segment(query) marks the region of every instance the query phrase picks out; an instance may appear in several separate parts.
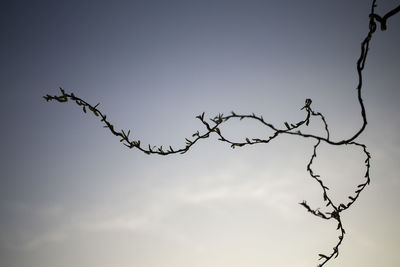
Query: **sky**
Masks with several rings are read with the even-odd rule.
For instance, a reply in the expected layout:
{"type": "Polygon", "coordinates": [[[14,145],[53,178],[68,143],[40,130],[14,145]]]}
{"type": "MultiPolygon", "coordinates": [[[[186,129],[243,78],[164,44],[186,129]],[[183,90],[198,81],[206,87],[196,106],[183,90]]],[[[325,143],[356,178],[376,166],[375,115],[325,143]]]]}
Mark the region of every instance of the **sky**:
{"type": "MultiPolygon", "coordinates": [[[[233,149],[213,137],[200,142],[184,155],[150,156],[125,147],[103,127],[99,120],[72,104],[48,103],[41,96],[58,94],[59,86],[94,105],[100,102],[100,108],[118,129],[131,129],[131,134],[145,144],[184,146],[184,139],[204,127],[195,117],[205,111],[207,119],[221,113],[256,113],[283,129],[285,121],[294,122],[304,118],[302,107],[306,98],[314,100],[312,106],[327,118],[333,140],[341,140],[354,134],[362,124],[356,93],[356,61],[360,53],[360,44],[367,33],[370,1],[205,0],[201,1],[74,1],[12,1],[4,0],[0,12],[0,75],[2,127],[0,142],[0,266],[15,267],[131,267],[259,267],[263,266],[290,267],[317,266],[319,253],[329,254],[337,239],[336,224],[311,216],[299,203],[305,200],[313,207],[324,207],[320,187],[307,175],[306,168],[315,142],[293,136],[281,136],[268,144],[233,149]]],[[[400,14],[389,19],[387,32],[377,31],[372,40],[364,74],[363,96],[369,125],[357,140],[366,144],[372,155],[371,182],[354,205],[341,216],[347,233],[338,258],[326,266],[399,266],[400,220],[400,167],[399,163],[400,100],[400,14]]],[[[346,201],[347,197],[364,178],[364,155],[359,149],[349,146],[333,147],[322,143],[314,167],[328,185],[335,201],[346,201]]],[[[250,121],[236,121],[223,126],[224,133],[236,140],[270,135],[269,131],[250,121]]],[[[383,15],[400,3],[393,0],[378,0],[377,13],[383,15]]],[[[315,119],[304,131],[323,135],[323,125],[315,119]]]]}

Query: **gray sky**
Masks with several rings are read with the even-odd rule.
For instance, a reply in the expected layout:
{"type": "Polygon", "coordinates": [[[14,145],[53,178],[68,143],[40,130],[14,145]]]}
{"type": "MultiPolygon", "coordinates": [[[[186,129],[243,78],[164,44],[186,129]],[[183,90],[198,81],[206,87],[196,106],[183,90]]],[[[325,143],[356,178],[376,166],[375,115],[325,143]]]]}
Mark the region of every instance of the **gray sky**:
{"type": "MultiPolygon", "coordinates": [[[[231,112],[262,114],[265,120],[284,127],[283,122],[299,121],[305,116],[300,110],[306,98],[313,98],[313,107],[325,114],[334,140],[350,137],[361,125],[360,109],[356,97],[356,61],[360,52],[360,43],[368,31],[369,1],[101,1],[2,1],[0,12],[0,54],[2,106],[0,189],[0,265],[11,267],[133,266],[148,267],[254,267],[265,266],[300,267],[317,266],[319,253],[329,253],[337,239],[336,225],[311,216],[298,203],[306,199],[313,207],[323,207],[320,189],[307,174],[306,168],[314,142],[284,135],[270,144],[233,149],[211,137],[199,144],[186,154],[167,157],[151,156],[126,149],[93,117],[71,104],[46,103],[41,97],[46,94],[57,94],[60,86],[94,104],[101,102],[100,107],[117,128],[131,129],[133,135],[144,143],[181,147],[185,138],[203,127],[195,117],[205,111],[207,117],[231,112]]],[[[347,234],[338,258],[327,266],[398,266],[399,224],[399,133],[400,14],[388,20],[388,31],[374,34],[366,65],[363,92],[369,124],[359,140],[367,145],[372,154],[371,183],[353,207],[342,215],[347,234]]],[[[335,199],[342,202],[364,178],[364,154],[351,147],[329,147],[323,143],[314,167],[330,187],[335,199]]],[[[246,137],[262,137],[270,133],[257,125],[243,121],[226,125],[224,129],[230,137],[242,140],[246,137]]],[[[398,5],[398,1],[378,0],[377,14],[383,14],[398,5]]],[[[315,120],[307,131],[323,134],[323,126],[315,120]]]]}

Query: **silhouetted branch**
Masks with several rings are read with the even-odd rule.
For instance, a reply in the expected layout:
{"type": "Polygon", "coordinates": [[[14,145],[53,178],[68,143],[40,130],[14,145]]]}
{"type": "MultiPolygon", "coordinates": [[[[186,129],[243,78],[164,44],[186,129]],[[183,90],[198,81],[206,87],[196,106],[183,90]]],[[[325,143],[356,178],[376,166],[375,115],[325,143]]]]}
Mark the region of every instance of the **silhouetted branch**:
{"type": "Polygon", "coordinates": [[[382,30],[386,29],[387,19],[400,11],[400,5],[381,17],[375,13],[376,0],[373,0],[369,17],[369,30],[367,35],[361,43],[361,52],[357,62],[357,66],[358,84],[356,88],[358,101],[361,109],[362,125],[353,135],[340,141],[335,141],[331,139],[327,121],[322,113],[314,111],[311,107],[312,101],[306,98],[304,106],[300,109],[305,111],[305,118],[295,123],[284,122],[285,128],[279,128],[264,120],[262,116],[251,114],[237,114],[233,111],[228,115],[219,114],[211,119],[205,119],[205,112],[196,117],[203,125],[205,129],[201,133],[198,129],[192,136],[185,139],[185,143],[181,148],[177,148],[149,145],[143,146],[140,140],[130,137],[131,131],[122,130],[117,130],[114,126],[99,109],[99,104],[93,106],[72,93],[67,93],[61,88],[61,95],[47,95],[43,97],[48,101],[54,100],[60,102],[74,101],[77,105],[82,107],[84,113],[91,112],[96,116],[100,117],[105,126],[113,135],[117,136],[124,145],[131,149],[135,148],[147,154],[169,155],[179,153],[186,153],[194,144],[203,139],[209,138],[211,134],[215,134],[219,140],[228,144],[233,148],[269,142],[281,135],[293,135],[305,138],[310,138],[316,140],[310,160],[307,166],[307,170],[310,176],[320,185],[325,206],[331,211],[322,211],[318,208],[316,209],[312,208],[304,201],[300,203],[308,212],[320,218],[327,220],[336,220],[339,233],[338,241],[329,255],[319,254],[321,262],[318,266],[322,267],[330,260],[339,256],[339,248],[343,241],[345,233],[341,217],[341,213],[346,210],[355,203],[361,193],[370,182],[370,162],[371,156],[367,149],[366,145],[354,142],[366,128],[367,122],[366,112],[361,93],[363,82],[363,78],[362,73],[364,69],[369,49],[369,45],[373,35],[376,30],[376,21],[379,22],[382,30]],[[365,181],[357,186],[353,195],[348,196],[349,201],[345,203],[335,203],[331,198],[329,194],[329,189],[324,183],[321,177],[312,170],[313,162],[317,155],[317,150],[321,142],[336,146],[345,145],[349,145],[356,146],[362,149],[366,157],[365,162],[365,181]],[[255,120],[272,131],[273,134],[263,139],[246,137],[243,141],[233,141],[224,136],[220,128],[221,125],[233,119],[245,120],[255,120]],[[319,117],[322,121],[324,125],[326,136],[322,136],[310,134],[302,133],[300,128],[309,125],[311,116],[319,117]]]}
{"type": "Polygon", "coordinates": [[[385,31],[387,28],[387,19],[394,15],[400,11],[400,5],[394,9],[390,11],[382,17],[381,17],[373,12],[371,12],[370,16],[380,23],[381,29],[383,31],[385,31]]]}

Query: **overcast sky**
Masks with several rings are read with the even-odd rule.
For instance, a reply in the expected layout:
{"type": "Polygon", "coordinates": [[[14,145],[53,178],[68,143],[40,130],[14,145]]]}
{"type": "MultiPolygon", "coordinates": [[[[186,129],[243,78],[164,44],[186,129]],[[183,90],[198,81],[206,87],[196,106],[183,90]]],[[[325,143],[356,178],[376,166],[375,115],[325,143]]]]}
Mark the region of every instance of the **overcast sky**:
{"type": "MultiPolygon", "coordinates": [[[[362,124],[356,93],[356,61],[360,53],[360,44],[368,31],[369,0],[345,1],[228,0],[176,1],[44,1],[4,0],[0,9],[1,126],[0,211],[0,265],[10,267],[265,267],[306,267],[318,265],[318,253],[330,253],[337,240],[336,224],[313,217],[297,203],[306,200],[314,207],[324,207],[320,187],[307,175],[306,168],[315,142],[289,136],[281,136],[269,144],[233,149],[213,137],[200,142],[188,154],[165,157],[146,155],[135,150],[129,150],[105,129],[96,117],[86,114],[77,106],[44,101],[42,95],[59,93],[58,86],[94,104],[100,102],[100,108],[117,128],[131,129],[133,137],[146,144],[183,147],[184,139],[203,127],[195,117],[205,111],[207,119],[221,112],[256,113],[280,127],[304,118],[302,107],[306,98],[312,98],[314,108],[326,116],[334,140],[341,140],[354,134],[362,124]]],[[[389,19],[387,32],[376,31],[366,65],[363,92],[369,124],[358,141],[366,144],[372,155],[371,184],[352,207],[342,215],[347,234],[338,257],[327,266],[399,266],[400,220],[399,138],[400,124],[400,14],[389,19]]],[[[315,170],[331,188],[334,199],[340,203],[364,180],[364,154],[354,147],[331,147],[323,143],[315,162],[315,170]]],[[[268,136],[268,130],[250,122],[242,121],[224,125],[227,135],[237,140],[268,136]]],[[[400,3],[394,0],[378,0],[377,13],[382,15],[400,3]]],[[[323,134],[323,125],[315,119],[306,131],[323,134]]]]}

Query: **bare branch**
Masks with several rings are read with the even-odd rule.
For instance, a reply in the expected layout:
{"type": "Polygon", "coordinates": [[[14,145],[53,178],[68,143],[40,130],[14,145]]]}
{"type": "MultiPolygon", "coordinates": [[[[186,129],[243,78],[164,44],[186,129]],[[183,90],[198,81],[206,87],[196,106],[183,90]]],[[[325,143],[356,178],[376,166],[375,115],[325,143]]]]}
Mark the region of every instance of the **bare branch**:
{"type": "Polygon", "coordinates": [[[307,166],[307,170],[311,178],[315,180],[321,187],[322,195],[325,206],[331,210],[326,212],[311,208],[306,201],[300,203],[307,211],[316,216],[325,220],[336,220],[339,233],[338,240],[330,254],[318,254],[322,262],[317,266],[322,266],[332,259],[339,255],[339,248],[343,241],[345,233],[341,217],[341,213],[351,207],[357,200],[366,187],[370,182],[370,162],[371,156],[367,149],[366,145],[359,143],[355,141],[365,129],[367,124],[366,112],[361,93],[363,82],[363,72],[369,50],[369,45],[373,35],[376,30],[376,20],[380,25],[382,30],[386,30],[387,26],[387,20],[400,11],[400,6],[397,7],[390,11],[382,17],[375,14],[376,0],[373,0],[369,17],[369,30],[366,36],[361,43],[361,52],[356,64],[358,80],[357,91],[357,97],[361,111],[362,125],[353,135],[340,141],[335,141],[331,139],[327,121],[322,113],[314,111],[311,106],[312,102],[311,99],[305,99],[305,105],[300,109],[305,111],[305,118],[297,122],[293,123],[284,122],[285,128],[281,129],[268,122],[265,121],[263,117],[253,114],[237,114],[234,112],[225,116],[221,114],[207,120],[204,113],[196,117],[200,120],[205,129],[201,133],[198,129],[191,137],[185,138],[185,144],[180,148],[173,148],[169,145],[167,150],[162,146],[142,145],[140,140],[130,137],[132,131],[118,130],[116,128],[99,109],[99,104],[92,105],[71,93],[67,93],[60,87],[61,95],[48,95],[44,96],[46,101],[55,101],[63,103],[69,101],[74,101],[77,105],[82,107],[83,112],[87,113],[88,111],[99,117],[104,125],[113,135],[118,137],[121,143],[131,149],[135,148],[146,154],[168,155],[180,153],[185,153],[200,140],[209,138],[211,134],[216,135],[221,142],[225,142],[233,148],[264,143],[268,143],[281,135],[293,135],[304,138],[309,138],[314,139],[316,143],[313,148],[313,152],[307,166]],[[335,146],[350,145],[361,148],[366,157],[365,162],[365,181],[359,184],[352,195],[348,197],[349,201],[346,203],[334,203],[329,194],[329,189],[324,183],[322,178],[313,171],[312,167],[317,154],[317,149],[322,142],[335,146]],[[246,137],[241,141],[233,141],[224,136],[220,126],[227,123],[231,120],[255,120],[262,126],[266,127],[272,131],[272,135],[263,139],[246,137]],[[309,125],[311,116],[319,117],[322,121],[324,125],[326,136],[322,136],[302,133],[300,129],[309,125]]]}

